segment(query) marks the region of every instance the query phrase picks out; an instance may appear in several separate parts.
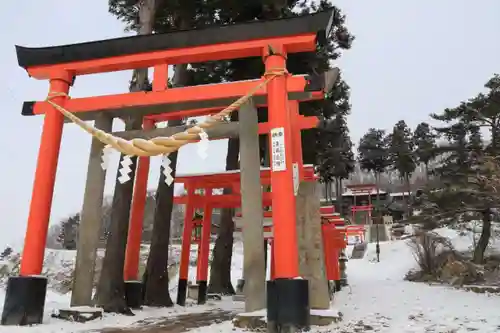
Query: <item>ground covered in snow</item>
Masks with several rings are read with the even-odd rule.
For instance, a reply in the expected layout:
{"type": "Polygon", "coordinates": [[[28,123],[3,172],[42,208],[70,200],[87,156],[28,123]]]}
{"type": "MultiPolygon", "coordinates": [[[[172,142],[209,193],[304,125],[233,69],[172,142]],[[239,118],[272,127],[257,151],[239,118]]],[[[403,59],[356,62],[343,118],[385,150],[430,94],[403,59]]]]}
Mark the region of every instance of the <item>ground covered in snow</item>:
{"type": "MultiPolygon", "coordinates": [[[[455,333],[476,331],[481,333],[500,332],[500,314],[497,310],[500,306],[500,296],[496,295],[477,294],[441,286],[431,286],[421,283],[413,283],[402,280],[408,270],[414,267],[414,262],[410,260],[412,253],[404,241],[382,243],[381,247],[381,260],[378,264],[375,259],[375,247],[370,245],[364,259],[348,261],[348,270],[350,287],[338,294],[334,305],[344,313],[344,321],[332,332],[363,332],[363,327],[366,331],[390,333],[423,332],[455,333]]],[[[464,239],[455,236],[454,242],[458,249],[465,244],[464,239]]]]}
{"type": "MultiPolygon", "coordinates": [[[[411,251],[404,240],[381,243],[381,261],[376,263],[374,244],[370,244],[364,258],[348,262],[347,270],[350,286],[337,293],[332,306],[343,313],[343,321],[328,327],[312,329],[317,332],[335,332],[344,333],[367,332],[396,333],[425,333],[429,332],[446,333],[477,332],[481,333],[500,332],[500,295],[478,294],[442,286],[434,286],[404,281],[405,274],[415,266],[411,251]]],[[[50,318],[50,313],[55,309],[68,306],[69,295],[59,295],[50,290],[46,306],[46,323],[37,327],[0,327],[0,333],[21,332],[25,333],[72,332],[98,332],[106,329],[135,325],[143,326],[146,322],[150,328],[156,322],[168,322],[169,318],[188,313],[200,313],[217,308],[227,312],[240,312],[243,305],[227,299],[201,307],[194,305],[185,308],[177,307],[169,309],[145,309],[133,317],[106,315],[104,319],[85,324],[70,323],[50,318]]],[[[198,333],[217,332],[240,332],[234,328],[229,320],[200,328],[190,327],[192,332],[198,333]]],[[[469,235],[459,236],[456,231],[440,230],[440,233],[450,237],[458,250],[465,250],[471,243],[469,235]]],[[[241,277],[242,245],[236,244],[233,265],[233,280],[241,277]]],[[[166,325],[164,332],[173,332],[166,325]]],[[[159,329],[153,332],[163,332],[159,329]]]]}

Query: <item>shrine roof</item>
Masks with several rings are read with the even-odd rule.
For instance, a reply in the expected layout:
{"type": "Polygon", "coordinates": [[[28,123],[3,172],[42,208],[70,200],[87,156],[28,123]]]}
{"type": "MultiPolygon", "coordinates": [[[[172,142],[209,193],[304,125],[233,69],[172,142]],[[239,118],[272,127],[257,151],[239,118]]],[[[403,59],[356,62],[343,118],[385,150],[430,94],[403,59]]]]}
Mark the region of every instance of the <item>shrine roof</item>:
{"type": "Polygon", "coordinates": [[[275,38],[295,36],[307,34],[316,34],[316,43],[325,44],[328,36],[331,32],[334,10],[329,10],[312,14],[273,20],[247,22],[222,26],[211,26],[199,29],[181,30],[164,33],[125,37],[81,43],[47,47],[32,48],[15,45],[19,66],[25,68],[38,66],[51,65],[108,58],[160,51],[191,48],[201,46],[275,38]]]}

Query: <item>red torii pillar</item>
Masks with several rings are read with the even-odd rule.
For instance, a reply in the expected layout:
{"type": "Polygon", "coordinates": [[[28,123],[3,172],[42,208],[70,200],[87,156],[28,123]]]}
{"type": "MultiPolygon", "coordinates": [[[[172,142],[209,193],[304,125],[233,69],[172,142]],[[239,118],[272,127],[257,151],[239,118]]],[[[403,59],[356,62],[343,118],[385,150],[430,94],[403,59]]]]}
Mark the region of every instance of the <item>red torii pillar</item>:
{"type": "MultiPolygon", "coordinates": [[[[13,277],[9,278],[2,316],[2,324],[42,323],[47,284],[47,279],[41,275],[43,266],[45,248],[50,216],[63,128],[64,117],[57,109],[52,108],[46,112],[42,130],[32,194],[30,205],[22,258],[20,266],[19,277],[13,277]],[[19,308],[24,308],[24,315],[29,314],[30,318],[19,318],[19,308]],[[29,304],[25,303],[29,300],[29,304]]],[[[50,80],[50,93],[56,96],[52,100],[63,107],[68,99],[66,96],[74,78],[68,71],[61,71],[53,74],[50,80]]]]}
{"type": "MultiPolygon", "coordinates": [[[[290,115],[286,89],[287,76],[280,76],[270,82],[268,86],[268,117],[271,130],[269,141],[271,157],[271,174],[273,221],[273,228],[274,232],[273,247],[275,262],[275,279],[267,282],[267,319],[270,326],[281,325],[280,323],[303,323],[306,327],[309,320],[309,304],[308,281],[303,279],[297,279],[299,272],[294,189],[293,178],[293,148],[294,134],[290,115]]],[[[278,69],[286,69],[286,61],[287,55],[284,45],[277,44],[265,49],[263,56],[265,67],[268,72],[278,69]]]]}
{"type": "Polygon", "coordinates": [[[186,295],[187,292],[188,282],[189,260],[190,254],[191,239],[193,227],[192,219],[195,211],[195,206],[190,203],[195,192],[195,187],[187,187],[187,201],[185,211],[184,225],[182,238],[181,253],[179,272],[178,290],[177,299],[177,304],[181,305],[185,305],[185,297],[180,297],[180,295],[186,295]]]}
{"type": "MultiPolygon", "coordinates": [[[[138,276],[139,270],[140,251],[142,236],[143,222],[147,193],[147,187],[150,164],[150,157],[139,157],[136,173],[132,203],[131,208],[124,266],[124,277],[127,305],[133,308],[138,308],[142,305],[143,285],[138,276]]],[[[154,127],[154,121],[145,119],[143,122],[144,129],[150,129],[154,127]]]]}
{"type": "MultiPolygon", "coordinates": [[[[198,298],[197,300],[198,304],[205,304],[207,299],[208,277],[208,273],[209,259],[212,218],[213,208],[209,200],[206,200],[203,207],[203,219],[201,229],[201,238],[198,246],[199,246],[197,262],[197,274],[196,276],[198,288],[198,298]]],[[[209,199],[212,196],[213,188],[205,188],[205,197],[209,199]]]]}
{"type": "Polygon", "coordinates": [[[335,286],[334,291],[340,290],[340,280],[341,278],[340,273],[339,258],[341,250],[346,247],[345,233],[335,227],[335,223],[323,218],[322,228],[322,232],[324,251],[324,256],[326,275],[328,281],[333,281],[335,286]]]}

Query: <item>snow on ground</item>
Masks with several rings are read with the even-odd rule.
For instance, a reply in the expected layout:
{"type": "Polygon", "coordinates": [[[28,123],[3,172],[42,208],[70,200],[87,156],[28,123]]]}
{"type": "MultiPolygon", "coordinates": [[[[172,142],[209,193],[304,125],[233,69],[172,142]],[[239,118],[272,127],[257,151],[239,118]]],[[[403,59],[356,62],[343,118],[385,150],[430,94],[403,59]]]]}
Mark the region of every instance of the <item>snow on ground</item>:
{"type": "MultiPolygon", "coordinates": [[[[500,296],[474,293],[441,286],[431,286],[421,283],[405,282],[403,278],[407,271],[415,267],[411,251],[404,240],[381,243],[381,260],[377,264],[374,244],[370,244],[364,258],[348,261],[347,270],[350,285],[337,294],[332,306],[344,313],[343,321],[328,327],[314,328],[313,332],[340,332],[344,333],[365,332],[398,333],[458,333],[475,331],[481,333],[500,332],[500,296]]],[[[209,309],[209,305],[201,307],[195,305],[186,308],[176,307],[169,309],[147,309],[140,311],[133,317],[106,315],[103,320],[85,324],[70,323],[50,318],[51,310],[68,306],[70,296],[66,295],[61,296],[49,291],[46,306],[46,323],[37,327],[0,327],[0,333],[20,332],[24,333],[75,332],[82,332],[101,329],[107,327],[128,326],[139,320],[164,317],[184,313],[200,312],[209,309]]],[[[453,243],[458,250],[467,250],[471,243],[470,235],[459,236],[456,230],[438,229],[440,234],[451,238],[453,243]]],[[[194,330],[193,333],[229,332],[238,332],[229,321],[194,330]]],[[[240,244],[236,244],[233,262],[233,282],[241,277],[242,259],[242,249],[240,244]]],[[[211,306],[226,309],[240,309],[242,303],[235,303],[227,299],[211,306]]],[[[190,279],[195,280],[195,267],[190,268],[190,279]]]]}
{"type": "MultiPolygon", "coordinates": [[[[381,252],[380,263],[376,262],[375,244],[370,244],[364,259],[348,261],[347,269],[350,286],[339,294],[333,304],[344,314],[344,320],[338,327],[338,332],[357,332],[355,328],[362,328],[364,324],[372,327],[374,331],[387,333],[428,332],[458,333],[463,332],[477,331],[481,333],[500,332],[500,315],[497,309],[500,307],[500,297],[463,291],[441,286],[431,286],[421,283],[413,283],[402,280],[408,270],[415,267],[411,252],[405,240],[381,243],[381,252]]],[[[438,230],[440,234],[446,233],[451,236],[454,244],[458,249],[469,246],[470,242],[466,242],[466,237],[457,236],[457,232],[438,230]]]]}
{"type": "MultiPolygon", "coordinates": [[[[334,332],[343,333],[366,332],[395,333],[453,333],[472,332],[487,333],[500,332],[500,296],[474,293],[441,286],[431,286],[421,283],[406,282],[402,279],[408,271],[416,266],[410,249],[404,240],[381,243],[380,263],[376,262],[375,244],[369,244],[367,253],[363,259],[348,261],[347,272],[350,285],[337,294],[332,306],[344,313],[343,321],[328,327],[312,329],[316,332],[334,332]]],[[[438,229],[438,233],[444,236],[450,237],[457,250],[467,250],[471,243],[470,235],[459,236],[456,230],[438,229]]],[[[221,332],[237,332],[230,323],[213,325],[209,328],[197,329],[192,333],[221,332]]]]}
{"type": "MultiPolygon", "coordinates": [[[[103,320],[97,320],[83,324],[79,323],[72,323],[50,317],[57,309],[68,308],[70,304],[70,294],[62,294],[52,291],[49,286],[47,293],[43,325],[32,327],[18,327],[0,326],[0,333],[51,333],[60,332],[69,333],[86,332],[111,327],[115,328],[129,326],[141,320],[147,319],[154,322],[154,318],[158,318],[172,316],[189,313],[197,313],[206,311],[215,308],[226,310],[241,309],[242,304],[238,302],[234,302],[230,299],[226,299],[213,305],[198,306],[193,302],[188,301],[188,306],[184,307],[176,306],[172,308],[162,309],[149,308],[145,307],[143,311],[134,311],[136,315],[131,317],[118,315],[104,314],[103,320]]],[[[61,276],[68,277],[68,271],[71,267],[74,260],[75,252],[62,250],[47,250],[45,258],[45,263],[44,272],[55,280],[58,276],[53,272],[59,272],[61,276]]],[[[233,251],[232,274],[233,285],[236,285],[237,280],[242,276],[243,253],[241,244],[236,244],[233,251]]],[[[176,300],[178,274],[171,279],[170,292],[173,300],[176,300]]],[[[196,282],[196,266],[190,266],[189,271],[189,281],[196,282]]],[[[5,290],[2,286],[0,289],[0,313],[2,310],[5,294],[5,290]]],[[[191,247],[191,262],[196,258],[197,249],[196,245],[191,247]]],[[[175,256],[180,253],[180,245],[178,246],[173,246],[171,253],[175,256]]],[[[55,285],[54,281],[48,285],[55,285]]]]}

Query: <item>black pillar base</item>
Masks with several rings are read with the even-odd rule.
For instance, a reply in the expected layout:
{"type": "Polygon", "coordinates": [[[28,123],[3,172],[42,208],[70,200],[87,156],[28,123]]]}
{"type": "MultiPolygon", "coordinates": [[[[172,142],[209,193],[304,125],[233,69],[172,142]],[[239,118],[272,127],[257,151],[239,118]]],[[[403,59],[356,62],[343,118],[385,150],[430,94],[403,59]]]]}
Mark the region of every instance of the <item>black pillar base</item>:
{"type": "Polygon", "coordinates": [[[207,300],[207,289],[208,289],[207,285],[207,281],[197,281],[198,289],[198,295],[197,304],[205,304],[207,300]]]}
{"type": "Polygon", "coordinates": [[[139,309],[142,307],[143,303],[143,285],[141,281],[125,281],[125,293],[126,303],[129,308],[135,309],[139,309]]]}
{"type": "Polygon", "coordinates": [[[269,331],[284,332],[290,332],[310,329],[310,311],[309,304],[308,281],[303,279],[276,279],[272,281],[267,281],[267,319],[269,331]]]}
{"type": "Polygon", "coordinates": [[[178,283],[177,301],[176,303],[181,306],[185,306],[186,301],[187,293],[188,282],[187,279],[180,279],[179,278],[178,283]]]}
{"type": "Polygon", "coordinates": [[[20,276],[16,277],[9,277],[7,284],[6,292],[1,322],[2,325],[26,325],[41,324],[43,320],[43,316],[46,293],[47,285],[47,278],[40,276],[20,276]]]}
{"type": "Polygon", "coordinates": [[[342,289],[342,285],[341,280],[336,280],[334,281],[335,287],[335,292],[337,292],[341,290],[342,289]]]}

